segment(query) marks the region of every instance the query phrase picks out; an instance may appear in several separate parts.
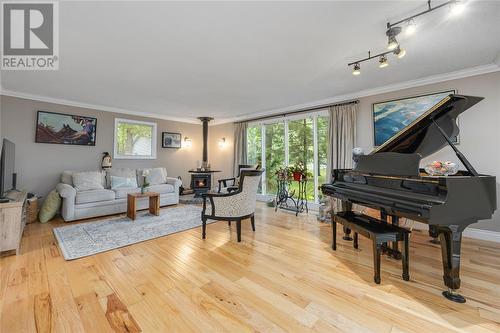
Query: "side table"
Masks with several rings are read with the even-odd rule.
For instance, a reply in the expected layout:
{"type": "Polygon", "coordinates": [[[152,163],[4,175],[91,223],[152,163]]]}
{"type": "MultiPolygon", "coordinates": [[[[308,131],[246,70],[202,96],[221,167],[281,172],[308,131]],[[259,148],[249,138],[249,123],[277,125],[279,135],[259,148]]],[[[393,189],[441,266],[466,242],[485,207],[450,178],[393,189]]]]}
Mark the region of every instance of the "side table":
{"type": "Polygon", "coordinates": [[[127,215],[130,219],[135,220],[136,218],[136,203],[138,198],[144,198],[149,197],[149,212],[154,215],[158,216],[160,212],[160,194],[155,192],[146,192],[144,193],[132,193],[128,194],[127,199],[127,215]]]}

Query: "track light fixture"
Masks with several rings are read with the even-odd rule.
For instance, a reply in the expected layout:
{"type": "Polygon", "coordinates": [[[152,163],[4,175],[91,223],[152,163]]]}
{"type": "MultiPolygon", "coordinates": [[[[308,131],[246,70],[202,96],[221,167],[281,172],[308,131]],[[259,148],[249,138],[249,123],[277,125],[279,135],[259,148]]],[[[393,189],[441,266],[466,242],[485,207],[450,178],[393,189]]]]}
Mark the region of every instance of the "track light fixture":
{"type": "Polygon", "coordinates": [[[394,53],[397,57],[399,59],[403,58],[406,54],[406,50],[401,48],[398,46],[394,51],[394,53]]]}
{"type": "Polygon", "coordinates": [[[388,66],[389,65],[387,59],[386,55],[381,55],[379,58],[379,68],[384,68],[388,66]]]}
{"type": "Polygon", "coordinates": [[[388,42],[387,49],[392,51],[392,50],[396,49],[399,45],[398,40],[397,42],[396,36],[401,32],[402,28],[400,27],[389,27],[388,25],[388,31],[387,29],[386,34],[388,38],[388,42]]]}
{"type": "Polygon", "coordinates": [[[450,6],[452,15],[457,15],[463,12],[465,8],[464,1],[454,0],[450,0],[436,6],[432,7],[431,0],[427,0],[427,4],[428,8],[425,10],[416,14],[393,23],[387,22],[386,28],[387,26],[386,34],[388,41],[387,47],[388,51],[372,56],[370,51],[368,51],[368,57],[354,61],[348,64],[349,67],[353,65],[353,75],[360,75],[360,63],[366,61],[376,58],[379,58],[379,67],[383,68],[388,66],[387,54],[392,53],[399,59],[403,58],[406,54],[406,50],[401,47],[396,37],[402,30],[401,24],[406,24],[405,31],[406,35],[409,36],[416,32],[416,27],[414,19],[420,16],[431,12],[445,6],[450,6]]]}
{"type": "Polygon", "coordinates": [[[360,69],[360,65],[359,63],[355,63],[354,65],[352,74],[355,75],[359,75],[361,74],[360,69]]]}
{"type": "Polygon", "coordinates": [[[407,20],[407,25],[405,29],[405,32],[406,36],[410,36],[414,34],[416,31],[416,25],[413,19],[412,19],[408,21],[407,20]]]}

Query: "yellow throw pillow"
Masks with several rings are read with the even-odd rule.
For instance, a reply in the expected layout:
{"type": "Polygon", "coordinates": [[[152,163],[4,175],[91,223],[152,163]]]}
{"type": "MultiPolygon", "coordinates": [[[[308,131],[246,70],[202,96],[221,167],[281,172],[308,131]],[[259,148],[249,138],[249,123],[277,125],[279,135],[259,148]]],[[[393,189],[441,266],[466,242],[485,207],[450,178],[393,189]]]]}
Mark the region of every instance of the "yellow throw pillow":
{"type": "Polygon", "coordinates": [[[57,213],[58,212],[62,202],[61,198],[56,190],[52,190],[47,196],[43,203],[43,204],[39,213],[39,222],[43,223],[47,222],[54,218],[57,213]]]}

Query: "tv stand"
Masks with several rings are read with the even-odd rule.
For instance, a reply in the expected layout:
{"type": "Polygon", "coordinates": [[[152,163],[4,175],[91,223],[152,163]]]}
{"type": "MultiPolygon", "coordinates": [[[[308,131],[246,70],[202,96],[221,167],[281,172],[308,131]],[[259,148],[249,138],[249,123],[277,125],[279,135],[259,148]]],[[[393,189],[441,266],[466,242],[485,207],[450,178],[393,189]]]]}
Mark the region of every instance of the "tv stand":
{"type": "Polygon", "coordinates": [[[5,198],[9,198],[7,202],[0,203],[0,216],[4,217],[0,221],[0,252],[12,250],[16,250],[16,254],[19,254],[21,240],[25,224],[26,224],[26,205],[27,193],[24,191],[10,191],[5,194],[5,198]]]}

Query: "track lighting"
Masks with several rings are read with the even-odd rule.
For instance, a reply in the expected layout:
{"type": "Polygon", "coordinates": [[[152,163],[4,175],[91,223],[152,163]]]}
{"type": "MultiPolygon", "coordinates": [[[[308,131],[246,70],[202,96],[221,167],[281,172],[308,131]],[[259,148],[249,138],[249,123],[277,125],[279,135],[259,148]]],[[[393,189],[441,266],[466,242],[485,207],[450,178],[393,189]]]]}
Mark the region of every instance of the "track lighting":
{"type": "Polygon", "coordinates": [[[394,53],[397,57],[399,59],[403,58],[406,54],[406,50],[401,48],[398,46],[394,51],[394,53]]]}
{"type": "Polygon", "coordinates": [[[387,47],[387,51],[372,56],[370,51],[368,51],[368,58],[359,59],[349,63],[348,66],[353,66],[352,75],[360,75],[360,63],[377,58],[379,62],[379,67],[383,68],[388,66],[387,54],[392,53],[399,59],[403,58],[406,54],[406,50],[400,47],[397,37],[402,30],[401,26],[406,24],[405,30],[405,34],[409,36],[415,33],[417,29],[414,20],[416,18],[434,11],[445,6],[450,6],[451,14],[455,16],[461,14],[465,9],[465,0],[449,0],[441,3],[435,6],[432,5],[431,0],[427,0],[427,9],[393,23],[387,22],[386,35],[388,39],[387,47]]]}
{"type": "Polygon", "coordinates": [[[384,55],[381,55],[379,59],[379,68],[383,68],[388,66],[389,65],[387,59],[388,58],[384,55]]]}
{"type": "Polygon", "coordinates": [[[463,2],[459,1],[455,1],[450,4],[451,12],[452,15],[455,16],[462,14],[465,9],[465,6],[463,2]]]}
{"type": "Polygon", "coordinates": [[[361,74],[360,69],[360,65],[361,64],[358,63],[354,64],[354,65],[352,74],[355,75],[359,75],[361,74]]]}
{"type": "Polygon", "coordinates": [[[392,36],[388,37],[388,42],[387,49],[389,50],[393,50],[398,47],[398,43],[395,37],[396,36],[392,36]]]}
{"type": "Polygon", "coordinates": [[[387,29],[386,34],[388,38],[388,42],[387,49],[391,51],[397,48],[399,44],[396,38],[397,35],[401,32],[402,28],[400,27],[389,27],[388,25],[388,31],[387,29]]]}
{"type": "Polygon", "coordinates": [[[413,19],[409,19],[411,20],[407,21],[407,25],[405,29],[405,32],[406,36],[410,36],[414,34],[416,31],[416,25],[413,19]]]}

